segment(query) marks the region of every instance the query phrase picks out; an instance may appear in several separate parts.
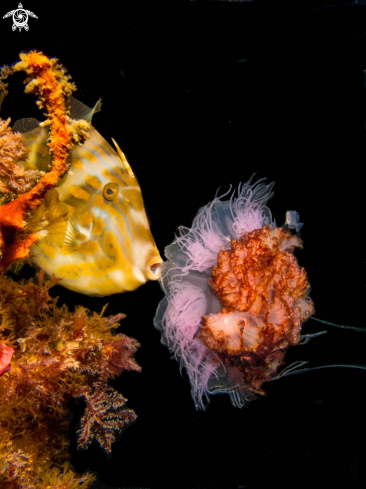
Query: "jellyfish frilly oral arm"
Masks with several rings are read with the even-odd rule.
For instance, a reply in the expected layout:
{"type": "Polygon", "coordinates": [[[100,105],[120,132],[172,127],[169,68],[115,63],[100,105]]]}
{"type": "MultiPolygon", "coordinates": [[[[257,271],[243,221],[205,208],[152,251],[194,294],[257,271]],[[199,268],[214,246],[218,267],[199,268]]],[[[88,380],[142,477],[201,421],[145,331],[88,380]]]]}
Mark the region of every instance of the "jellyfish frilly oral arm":
{"type": "Polygon", "coordinates": [[[56,59],[50,59],[39,52],[33,51],[27,54],[23,52],[20,56],[21,61],[12,67],[12,72],[24,71],[28,74],[26,90],[27,93],[35,93],[39,99],[37,103],[40,108],[46,108],[48,115],[47,124],[51,126],[49,147],[52,154],[53,165],[51,171],[45,174],[37,184],[29,191],[18,196],[15,200],[0,207],[0,271],[5,271],[13,261],[26,257],[32,244],[41,238],[41,234],[33,234],[20,242],[13,238],[18,230],[24,229],[26,225],[24,218],[27,213],[39,207],[47,191],[55,187],[64,174],[69,170],[67,161],[72,144],[72,134],[67,124],[68,120],[65,105],[65,101],[77,87],[69,81],[70,76],[65,75],[66,70],[58,64],[56,59]]]}

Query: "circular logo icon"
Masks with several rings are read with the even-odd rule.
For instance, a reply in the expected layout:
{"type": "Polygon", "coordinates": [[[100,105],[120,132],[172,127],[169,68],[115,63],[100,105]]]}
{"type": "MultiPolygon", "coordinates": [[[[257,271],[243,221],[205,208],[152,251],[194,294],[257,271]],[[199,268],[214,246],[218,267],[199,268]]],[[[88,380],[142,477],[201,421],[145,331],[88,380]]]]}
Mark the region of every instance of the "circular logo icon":
{"type": "Polygon", "coordinates": [[[28,14],[26,10],[20,8],[20,9],[15,10],[13,14],[13,21],[14,23],[11,30],[15,30],[18,27],[20,31],[22,27],[23,28],[28,31],[28,24],[27,26],[28,18],[28,14]]]}

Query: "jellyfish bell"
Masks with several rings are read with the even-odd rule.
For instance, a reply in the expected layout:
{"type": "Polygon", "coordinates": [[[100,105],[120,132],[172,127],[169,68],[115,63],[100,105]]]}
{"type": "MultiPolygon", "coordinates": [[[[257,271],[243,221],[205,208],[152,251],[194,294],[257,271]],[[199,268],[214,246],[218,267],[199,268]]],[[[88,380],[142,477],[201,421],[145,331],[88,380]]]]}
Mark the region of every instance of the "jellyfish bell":
{"type": "Polygon", "coordinates": [[[302,247],[302,241],[297,234],[302,226],[298,212],[288,210],[285,224],[279,228],[266,205],[272,194],[273,184],[265,184],[263,179],[253,183],[251,178],[246,184],[241,184],[228,200],[222,200],[227,194],[216,196],[213,201],[199,210],[190,228],[179,228],[179,234],[165,250],[166,259],[161,268],[161,285],[166,297],[159,304],[154,321],[155,327],[162,333],[162,342],[168,346],[182,368],[186,368],[191,384],[191,393],[197,409],[203,409],[211,394],[228,393],[233,405],[239,407],[265,392],[262,386],[265,382],[298,372],[305,362],[297,362],[281,370],[287,350],[293,346],[305,343],[322,332],[311,335],[302,335],[302,325],[314,312],[314,305],[309,296],[310,286],[306,272],[298,263],[294,253],[295,248],[302,247]]]}

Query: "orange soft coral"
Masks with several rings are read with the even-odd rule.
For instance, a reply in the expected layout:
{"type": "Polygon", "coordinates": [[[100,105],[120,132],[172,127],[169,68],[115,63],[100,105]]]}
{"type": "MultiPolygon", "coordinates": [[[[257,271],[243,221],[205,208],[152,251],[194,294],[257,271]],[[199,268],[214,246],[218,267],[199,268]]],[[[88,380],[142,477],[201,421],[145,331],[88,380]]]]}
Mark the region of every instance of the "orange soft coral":
{"type": "Polygon", "coordinates": [[[299,342],[302,324],[314,310],[312,302],[307,296],[310,289],[305,270],[299,266],[293,253],[294,247],[302,247],[302,241],[285,229],[264,227],[245,234],[238,240],[232,241],[229,249],[220,251],[218,258],[218,265],[213,267],[210,284],[218,295],[224,307],[220,313],[203,317],[203,325],[198,335],[211,350],[215,351],[221,360],[231,367],[236,367],[242,374],[248,390],[262,394],[261,385],[270,379],[282,363],[287,349],[299,342]]]}
{"type": "Polygon", "coordinates": [[[61,178],[68,170],[68,165],[67,161],[72,143],[72,135],[68,125],[68,119],[65,107],[65,98],[68,98],[76,86],[68,81],[70,77],[65,75],[65,69],[57,64],[57,60],[48,58],[41,53],[34,51],[27,54],[20,54],[21,61],[15,65],[11,71],[24,71],[28,74],[26,92],[31,93],[36,93],[39,98],[38,105],[47,109],[49,119],[45,122],[51,126],[49,146],[53,156],[53,165],[51,171],[43,175],[39,182],[30,190],[17,197],[14,201],[6,203],[0,207],[0,270],[6,270],[13,261],[26,257],[32,244],[42,236],[36,233],[18,242],[16,233],[26,227],[25,217],[28,212],[37,208],[41,203],[47,191],[55,187],[61,178]]]}

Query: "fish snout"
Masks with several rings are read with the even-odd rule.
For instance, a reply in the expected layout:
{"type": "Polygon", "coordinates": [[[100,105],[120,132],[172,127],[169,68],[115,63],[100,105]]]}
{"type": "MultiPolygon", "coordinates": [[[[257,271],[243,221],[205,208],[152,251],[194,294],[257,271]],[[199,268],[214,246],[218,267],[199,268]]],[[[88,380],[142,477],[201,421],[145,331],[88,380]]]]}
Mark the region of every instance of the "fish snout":
{"type": "Polygon", "coordinates": [[[160,277],[160,269],[161,265],[163,262],[159,254],[158,254],[148,260],[146,264],[146,273],[148,280],[158,280],[160,277]]]}

